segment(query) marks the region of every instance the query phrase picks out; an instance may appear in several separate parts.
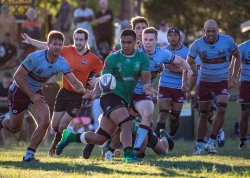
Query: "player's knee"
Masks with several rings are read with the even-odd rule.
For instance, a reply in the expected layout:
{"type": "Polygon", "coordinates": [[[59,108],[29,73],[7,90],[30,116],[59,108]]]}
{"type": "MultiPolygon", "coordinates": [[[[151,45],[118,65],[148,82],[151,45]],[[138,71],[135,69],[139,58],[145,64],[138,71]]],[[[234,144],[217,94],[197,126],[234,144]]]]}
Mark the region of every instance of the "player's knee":
{"type": "Polygon", "coordinates": [[[159,112],[159,120],[161,121],[165,121],[169,114],[169,110],[164,109],[160,109],[159,112]]]}
{"type": "Polygon", "coordinates": [[[111,138],[111,135],[101,128],[99,127],[97,131],[95,132],[99,135],[97,139],[96,138],[96,142],[99,146],[100,145],[104,144],[107,140],[111,138]]]}
{"type": "Polygon", "coordinates": [[[121,129],[125,127],[130,127],[131,126],[131,122],[132,118],[130,116],[126,118],[118,124],[118,127],[122,128],[121,129]]]}
{"type": "Polygon", "coordinates": [[[179,119],[181,112],[180,111],[176,111],[174,110],[170,112],[171,117],[176,120],[180,120],[179,119]]]}
{"type": "Polygon", "coordinates": [[[13,134],[14,132],[14,134],[19,132],[20,131],[22,127],[20,126],[13,126],[9,129],[13,134]]]}
{"type": "Polygon", "coordinates": [[[200,110],[200,119],[208,119],[210,115],[210,111],[208,110],[200,110]]]}
{"type": "Polygon", "coordinates": [[[217,110],[217,114],[220,115],[224,115],[226,111],[227,105],[227,103],[223,102],[220,102],[216,103],[217,110]]]}

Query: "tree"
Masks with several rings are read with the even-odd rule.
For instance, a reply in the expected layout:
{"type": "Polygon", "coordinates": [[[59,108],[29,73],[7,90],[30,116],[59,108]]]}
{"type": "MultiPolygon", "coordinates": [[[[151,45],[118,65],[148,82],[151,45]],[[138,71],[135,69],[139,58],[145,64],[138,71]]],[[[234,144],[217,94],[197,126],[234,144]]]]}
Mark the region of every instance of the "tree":
{"type": "Polygon", "coordinates": [[[238,41],[243,41],[243,36],[240,32],[240,24],[246,20],[250,19],[250,1],[240,0],[184,0],[186,1],[180,0],[145,0],[143,4],[144,8],[144,13],[143,15],[150,19],[150,23],[154,26],[158,26],[160,21],[160,20],[164,19],[170,22],[170,24],[179,28],[185,32],[187,36],[195,36],[196,32],[202,30],[205,21],[209,19],[213,19],[217,21],[221,31],[229,35],[230,35],[238,41]]]}

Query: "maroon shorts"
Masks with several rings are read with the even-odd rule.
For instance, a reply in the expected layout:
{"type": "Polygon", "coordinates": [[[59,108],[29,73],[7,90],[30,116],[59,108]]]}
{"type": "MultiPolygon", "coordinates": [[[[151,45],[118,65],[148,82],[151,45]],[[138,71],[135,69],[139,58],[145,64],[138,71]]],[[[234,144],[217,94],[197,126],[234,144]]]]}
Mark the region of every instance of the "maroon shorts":
{"type": "Polygon", "coordinates": [[[250,82],[245,81],[241,81],[240,83],[240,87],[238,99],[238,102],[244,104],[250,104],[250,82]]]}
{"type": "Polygon", "coordinates": [[[143,94],[135,94],[135,92],[132,96],[132,101],[130,105],[130,106],[136,114],[137,112],[137,110],[135,108],[135,103],[142,100],[148,100],[152,101],[152,99],[149,95],[143,94]]]}
{"type": "Polygon", "coordinates": [[[179,103],[183,103],[185,102],[185,98],[183,93],[181,89],[177,89],[173,88],[165,87],[160,86],[159,89],[159,93],[158,98],[161,99],[159,98],[167,99],[171,99],[174,101],[172,102],[179,103]]]}
{"type": "Polygon", "coordinates": [[[200,81],[199,86],[197,99],[199,100],[197,101],[212,101],[214,98],[215,97],[222,95],[224,95],[229,96],[228,81],[214,82],[210,82],[200,81]]]}
{"type": "MultiPolygon", "coordinates": [[[[32,102],[28,96],[21,90],[17,87],[13,88],[15,89],[9,91],[9,95],[8,98],[10,102],[10,107],[12,114],[18,114],[27,109],[30,103],[31,104],[32,102]]],[[[37,93],[41,94],[42,95],[43,95],[41,90],[40,89],[37,93]]]]}

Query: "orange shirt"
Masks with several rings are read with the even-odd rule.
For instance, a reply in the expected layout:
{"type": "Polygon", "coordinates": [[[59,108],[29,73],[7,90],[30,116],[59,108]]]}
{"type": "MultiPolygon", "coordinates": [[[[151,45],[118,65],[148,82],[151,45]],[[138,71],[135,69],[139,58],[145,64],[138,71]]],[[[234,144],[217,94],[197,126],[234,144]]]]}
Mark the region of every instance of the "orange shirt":
{"type": "MultiPolygon", "coordinates": [[[[83,55],[78,55],[76,49],[72,46],[64,46],[62,51],[61,54],[68,62],[72,72],[78,80],[82,82],[82,83],[86,88],[86,83],[90,72],[93,72],[99,74],[103,67],[103,66],[100,59],[94,54],[90,51],[89,50],[83,55]]],[[[74,91],[71,85],[63,75],[63,87],[68,90],[74,92],[74,91]]]]}

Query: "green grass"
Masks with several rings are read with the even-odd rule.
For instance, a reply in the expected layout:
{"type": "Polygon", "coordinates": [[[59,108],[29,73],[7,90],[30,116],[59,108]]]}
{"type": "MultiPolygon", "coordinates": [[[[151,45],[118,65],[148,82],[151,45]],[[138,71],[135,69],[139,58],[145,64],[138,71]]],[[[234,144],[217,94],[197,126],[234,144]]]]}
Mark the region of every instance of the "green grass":
{"type": "Polygon", "coordinates": [[[166,156],[157,156],[149,149],[148,149],[146,158],[140,163],[126,164],[121,162],[121,158],[115,158],[114,161],[108,162],[103,161],[100,155],[100,149],[97,147],[94,152],[93,156],[89,160],[85,160],[80,157],[82,153],[82,144],[74,144],[66,148],[61,157],[51,158],[47,156],[47,149],[43,144],[37,151],[37,157],[41,161],[38,163],[23,163],[21,160],[27,144],[20,144],[18,145],[12,144],[11,148],[0,148],[0,177],[72,177],[100,177],[104,178],[109,177],[186,177],[250,177],[250,154],[249,150],[241,151],[237,150],[238,141],[234,140],[227,140],[225,147],[218,149],[219,154],[217,155],[192,156],[193,141],[188,141],[178,140],[176,143],[175,149],[166,156]]]}

